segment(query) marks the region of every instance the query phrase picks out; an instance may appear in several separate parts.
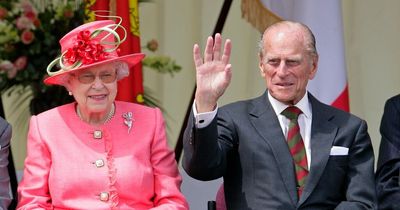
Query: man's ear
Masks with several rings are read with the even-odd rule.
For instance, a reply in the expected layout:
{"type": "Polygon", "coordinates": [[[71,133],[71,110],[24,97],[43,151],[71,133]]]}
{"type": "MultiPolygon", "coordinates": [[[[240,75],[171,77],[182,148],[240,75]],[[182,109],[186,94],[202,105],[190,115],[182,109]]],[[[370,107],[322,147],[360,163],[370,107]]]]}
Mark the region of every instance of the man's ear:
{"type": "Polygon", "coordinates": [[[264,68],[263,55],[262,57],[261,53],[259,53],[259,67],[260,73],[262,77],[265,77],[265,72],[264,68]]]}
{"type": "Polygon", "coordinates": [[[311,70],[309,76],[309,80],[311,80],[315,77],[318,67],[318,62],[319,56],[317,55],[315,56],[313,56],[312,62],[311,67],[312,65],[311,70]]]}

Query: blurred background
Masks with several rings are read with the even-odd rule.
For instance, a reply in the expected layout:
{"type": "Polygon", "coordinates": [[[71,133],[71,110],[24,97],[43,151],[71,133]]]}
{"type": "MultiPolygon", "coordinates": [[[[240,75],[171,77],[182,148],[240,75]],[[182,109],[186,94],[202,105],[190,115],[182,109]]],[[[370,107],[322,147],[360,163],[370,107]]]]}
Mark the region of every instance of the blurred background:
{"type": "MultiPolygon", "coordinates": [[[[354,0],[350,1],[342,0],[341,5],[344,41],[344,54],[349,95],[350,112],[362,118],[367,121],[376,157],[380,141],[379,126],[385,101],[390,97],[400,93],[400,39],[400,1],[394,0],[354,0]]],[[[191,98],[195,85],[195,71],[192,58],[193,43],[197,43],[203,48],[207,36],[211,35],[217,21],[224,0],[154,0],[149,2],[139,3],[139,9],[140,37],[142,46],[152,39],[157,40],[158,49],[155,53],[143,47],[143,52],[149,55],[166,55],[173,59],[181,67],[180,71],[173,74],[162,74],[147,67],[143,66],[143,83],[146,91],[157,100],[164,111],[164,115],[168,127],[167,132],[170,147],[174,148],[178,139],[187,109],[192,102],[191,98]]],[[[218,105],[223,105],[234,101],[247,99],[261,95],[265,90],[264,80],[259,76],[257,46],[261,33],[242,17],[241,0],[233,0],[222,33],[223,38],[228,38],[232,40],[233,47],[231,60],[233,73],[232,81],[228,89],[220,100],[218,105]]],[[[6,119],[13,124],[13,131],[12,147],[15,166],[17,170],[22,170],[25,153],[27,124],[30,114],[28,103],[23,96],[30,94],[29,90],[24,90],[22,95],[15,95],[3,94],[2,98],[3,106],[10,111],[5,111],[6,119]]],[[[215,195],[221,181],[203,182],[192,180],[182,169],[183,182],[182,189],[188,199],[192,209],[206,209],[206,201],[215,199],[215,195]]],[[[317,50],[322,47],[318,41],[320,37],[316,36],[317,44],[317,50]]],[[[320,73],[325,69],[318,69],[320,73]]]]}

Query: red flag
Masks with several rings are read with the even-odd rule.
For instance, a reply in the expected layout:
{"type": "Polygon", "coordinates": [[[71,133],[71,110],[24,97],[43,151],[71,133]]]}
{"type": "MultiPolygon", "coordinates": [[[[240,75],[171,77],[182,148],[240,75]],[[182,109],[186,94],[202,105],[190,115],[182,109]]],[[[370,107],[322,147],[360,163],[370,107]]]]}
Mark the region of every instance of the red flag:
{"type": "Polygon", "coordinates": [[[108,18],[105,17],[94,16],[94,11],[108,11],[110,10],[109,6],[110,6],[109,0],[92,0],[86,2],[86,8],[89,9],[85,12],[88,16],[88,21],[100,20],[104,20],[108,18]]]}
{"type": "MultiPolygon", "coordinates": [[[[137,0],[131,0],[127,1],[118,1],[118,4],[116,4],[116,15],[122,17],[122,25],[127,31],[127,37],[124,43],[120,47],[120,55],[123,55],[141,52],[140,39],[139,25],[138,2],[137,0]]],[[[128,77],[120,81],[118,89],[117,100],[129,101],[134,102],[143,103],[143,84],[142,69],[142,65],[143,64],[139,63],[132,68],[128,77]]],[[[121,30],[117,31],[121,34],[121,30]]]]}
{"type": "MultiPolygon", "coordinates": [[[[138,5],[138,0],[134,0],[120,1],[117,2],[112,0],[98,0],[90,3],[90,7],[91,11],[97,11],[102,10],[109,11],[115,9],[115,15],[119,16],[123,19],[121,25],[126,29],[127,35],[126,40],[120,45],[119,50],[119,55],[121,56],[134,53],[140,53],[141,51],[140,39],[138,5]],[[111,8],[114,6],[116,8],[111,8]]],[[[129,76],[119,81],[118,87],[117,100],[141,103],[143,103],[143,88],[142,65],[143,64],[139,63],[130,69],[130,73],[129,76]]],[[[120,28],[116,30],[120,36],[123,37],[123,32],[120,28]]],[[[95,19],[100,20],[105,19],[104,17],[100,17],[96,16],[95,19]]],[[[99,14],[104,15],[104,12],[99,14]]]]}

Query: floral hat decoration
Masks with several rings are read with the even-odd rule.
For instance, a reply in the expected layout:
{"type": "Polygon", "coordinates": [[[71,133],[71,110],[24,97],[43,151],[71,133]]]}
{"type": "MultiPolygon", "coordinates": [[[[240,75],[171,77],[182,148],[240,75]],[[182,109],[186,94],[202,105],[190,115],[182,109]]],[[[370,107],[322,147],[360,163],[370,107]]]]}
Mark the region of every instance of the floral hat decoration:
{"type": "Polygon", "coordinates": [[[116,23],[112,20],[93,21],[82,25],[74,29],[61,38],[59,42],[61,46],[61,55],[51,62],[47,67],[48,77],[44,79],[44,83],[48,85],[63,85],[68,77],[69,73],[78,71],[106,63],[119,61],[124,62],[130,67],[131,67],[140,62],[144,58],[144,54],[138,53],[121,56],[118,55],[118,48],[121,43],[125,41],[127,32],[123,26],[121,26],[122,19],[118,17],[120,21],[116,23]],[[121,28],[124,34],[122,40],[116,31],[117,28],[121,28]],[[53,67],[57,65],[60,69],[53,71],[53,67]]]}

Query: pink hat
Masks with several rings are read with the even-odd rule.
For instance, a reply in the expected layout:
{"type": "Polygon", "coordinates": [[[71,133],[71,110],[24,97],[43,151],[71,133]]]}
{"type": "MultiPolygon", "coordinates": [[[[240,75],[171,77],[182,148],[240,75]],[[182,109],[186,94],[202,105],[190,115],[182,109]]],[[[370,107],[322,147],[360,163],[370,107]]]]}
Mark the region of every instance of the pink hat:
{"type": "Polygon", "coordinates": [[[120,25],[111,20],[104,20],[102,21],[94,21],[80,26],[74,29],[64,36],[59,42],[61,46],[61,56],[52,61],[47,68],[48,77],[44,79],[44,83],[48,85],[54,84],[58,85],[62,85],[65,83],[69,73],[111,62],[119,61],[124,62],[130,67],[131,67],[140,62],[144,58],[144,54],[140,53],[119,56],[117,52],[118,46],[125,40],[126,36],[121,40],[116,31],[118,27],[122,28],[126,35],[126,30],[120,25]],[[61,69],[52,72],[52,69],[57,63],[61,69]]]}

